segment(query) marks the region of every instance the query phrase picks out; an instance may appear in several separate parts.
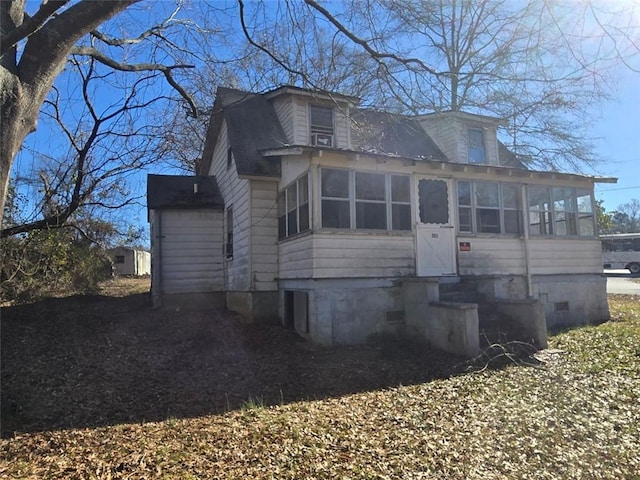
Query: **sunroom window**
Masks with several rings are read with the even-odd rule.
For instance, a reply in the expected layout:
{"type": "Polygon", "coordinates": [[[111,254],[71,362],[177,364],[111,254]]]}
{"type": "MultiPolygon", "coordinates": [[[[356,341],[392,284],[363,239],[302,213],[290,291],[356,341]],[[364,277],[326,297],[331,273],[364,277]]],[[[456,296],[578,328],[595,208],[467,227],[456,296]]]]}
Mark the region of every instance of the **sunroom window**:
{"type": "Polygon", "coordinates": [[[521,203],[520,198],[520,185],[494,182],[484,182],[458,181],[457,186],[458,214],[458,228],[459,232],[478,233],[496,233],[519,234],[523,232],[521,203]]]}
{"type": "Polygon", "coordinates": [[[527,187],[527,194],[529,206],[529,230],[531,235],[584,236],[591,237],[595,235],[595,225],[593,209],[593,200],[591,191],[586,189],[577,189],[570,187],[553,187],[532,185],[527,187]]]}
{"type": "Polygon", "coordinates": [[[304,232],[310,229],[309,214],[309,200],[308,175],[305,174],[280,192],[278,199],[278,230],[279,238],[284,238],[304,232]]]}
{"type": "Polygon", "coordinates": [[[323,228],[357,229],[368,230],[411,230],[411,210],[410,177],[406,175],[396,175],[368,172],[356,172],[348,170],[321,168],[321,219],[323,228]]]}

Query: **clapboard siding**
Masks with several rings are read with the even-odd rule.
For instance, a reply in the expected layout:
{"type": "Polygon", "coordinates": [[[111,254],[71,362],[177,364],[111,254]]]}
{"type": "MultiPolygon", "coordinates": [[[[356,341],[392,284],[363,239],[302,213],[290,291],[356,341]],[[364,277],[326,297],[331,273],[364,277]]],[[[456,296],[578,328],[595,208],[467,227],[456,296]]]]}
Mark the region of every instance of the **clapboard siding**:
{"type": "Polygon", "coordinates": [[[335,147],[342,148],[349,148],[349,133],[350,123],[348,117],[348,110],[345,106],[341,105],[334,108],[335,116],[335,130],[334,134],[335,142],[335,147]]]}
{"type": "Polygon", "coordinates": [[[156,247],[154,253],[161,256],[159,267],[161,271],[159,280],[162,292],[167,294],[218,291],[222,290],[224,285],[224,267],[221,253],[223,234],[223,212],[219,210],[163,210],[155,214],[155,224],[159,219],[160,225],[154,228],[156,235],[160,235],[162,242],[161,249],[156,247]]]}
{"type": "Polygon", "coordinates": [[[301,145],[307,145],[310,143],[309,124],[308,101],[305,99],[296,99],[294,105],[295,106],[293,120],[294,144],[301,145]]]}
{"type": "Polygon", "coordinates": [[[312,256],[313,248],[313,239],[312,235],[307,235],[300,237],[291,239],[281,242],[278,247],[279,263],[278,277],[282,279],[311,278],[313,274],[313,260],[312,256]]]}
{"type": "Polygon", "coordinates": [[[313,262],[315,278],[341,278],[357,276],[374,277],[387,277],[415,275],[415,253],[414,240],[412,236],[403,236],[347,235],[317,234],[313,236],[313,262]],[[350,252],[348,256],[343,255],[345,251],[350,252]]]}
{"type": "Polygon", "coordinates": [[[233,258],[224,260],[226,271],[225,289],[239,291],[249,291],[251,281],[249,256],[250,252],[250,216],[249,212],[250,202],[250,196],[249,181],[238,177],[234,161],[231,167],[227,169],[227,150],[228,146],[226,121],[223,123],[213,155],[211,167],[209,174],[215,176],[225,204],[225,208],[233,207],[233,258]]]}
{"type": "Polygon", "coordinates": [[[293,143],[294,135],[294,123],[293,119],[294,105],[294,101],[293,97],[289,95],[285,95],[285,96],[273,99],[272,104],[289,143],[293,143]]]}
{"type": "Polygon", "coordinates": [[[471,245],[471,251],[465,252],[458,252],[458,270],[460,275],[524,274],[527,272],[524,255],[524,245],[522,240],[515,238],[511,239],[491,238],[474,238],[458,236],[457,242],[469,242],[471,245]]]}
{"type": "Polygon", "coordinates": [[[252,246],[251,250],[252,260],[251,264],[253,289],[264,291],[272,291],[277,290],[276,278],[278,273],[277,216],[276,202],[278,182],[252,180],[251,185],[251,206],[252,210],[251,221],[251,236],[252,246]]]}
{"type": "Polygon", "coordinates": [[[584,273],[602,273],[601,244],[598,239],[540,239],[532,238],[529,243],[532,274],[561,274],[584,273]]]}

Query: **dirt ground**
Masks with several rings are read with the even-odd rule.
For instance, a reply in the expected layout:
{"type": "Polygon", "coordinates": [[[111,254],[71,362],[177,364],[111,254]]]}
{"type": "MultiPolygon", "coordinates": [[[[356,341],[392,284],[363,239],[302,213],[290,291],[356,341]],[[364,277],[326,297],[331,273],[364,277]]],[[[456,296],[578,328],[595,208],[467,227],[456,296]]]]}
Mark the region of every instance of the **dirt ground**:
{"type": "Polygon", "coordinates": [[[185,418],[226,412],[254,402],[267,405],[331,397],[368,390],[419,383],[435,378],[446,377],[459,370],[460,359],[429,350],[422,346],[389,341],[368,346],[329,348],[313,346],[284,327],[247,324],[238,314],[226,311],[177,312],[151,309],[148,279],[122,279],[106,285],[101,295],[49,299],[32,304],[2,308],[1,314],[1,394],[2,436],[7,437],[14,433],[102,426],[122,423],[155,421],[170,418],[185,418]]]}

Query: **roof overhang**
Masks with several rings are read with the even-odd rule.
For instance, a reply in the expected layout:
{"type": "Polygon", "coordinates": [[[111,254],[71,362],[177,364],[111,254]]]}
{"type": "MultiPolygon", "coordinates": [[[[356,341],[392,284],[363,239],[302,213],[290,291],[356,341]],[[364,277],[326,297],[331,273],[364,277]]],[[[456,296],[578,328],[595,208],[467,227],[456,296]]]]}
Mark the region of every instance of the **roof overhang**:
{"type": "Polygon", "coordinates": [[[345,155],[347,160],[352,161],[365,157],[374,158],[378,160],[399,160],[407,164],[423,164],[428,166],[433,170],[455,173],[460,172],[492,174],[498,177],[506,177],[536,180],[542,181],[547,180],[589,181],[593,183],[617,183],[617,178],[585,175],[581,174],[546,171],[540,171],[496,165],[481,165],[452,162],[429,158],[411,158],[376,152],[309,146],[293,145],[280,148],[260,151],[261,155],[268,157],[300,156],[308,153],[313,157],[321,157],[327,152],[345,155]]]}
{"type": "Polygon", "coordinates": [[[361,100],[357,97],[331,92],[326,92],[314,90],[310,90],[293,86],[282,86],[263,94],[268,100],[282,95],[289,94],[307,97],[317,100],[326,100],[334,102],[345,102],[352,106],[358,105],[361,100]]]}

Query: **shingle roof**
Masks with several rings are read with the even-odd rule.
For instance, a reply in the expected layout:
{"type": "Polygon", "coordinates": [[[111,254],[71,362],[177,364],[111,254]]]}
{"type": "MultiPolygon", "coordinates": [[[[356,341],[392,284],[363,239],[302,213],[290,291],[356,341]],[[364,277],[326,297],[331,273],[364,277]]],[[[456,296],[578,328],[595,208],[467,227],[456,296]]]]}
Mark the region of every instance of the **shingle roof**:
{"type": "Polygon", "coordinates": [[[173,208],[186,209],[204,208],[205,207],[222,209],[225,205],[214,176],[190,176],[160,175],[148,174],[147,179],[147,209],[173,208]]]}
{"type": "Polygon", "coordinates": [[[395,155],[408,158],[419,158],[446,161],[446,156],[423,129],[417,121],[405,116],[372,110],[354,109],[351,114],[353,119],[352,134],[352,143],[365,151],[395,155]]]}
{"type": "Polygon", "coordinates": [[[264,96],[227,88],[218,88],[203,153],[203,162],[198,169],[199,173],[204,174],[208,173],[215,145],[221,129],[222,121],[226,120],[229,140],[232,150],[238,174],[276,177],[280,176],[280,159],[262,157],[258,151],[277,148],[287,144],[287,140],[274,109],[264,96]]]}

